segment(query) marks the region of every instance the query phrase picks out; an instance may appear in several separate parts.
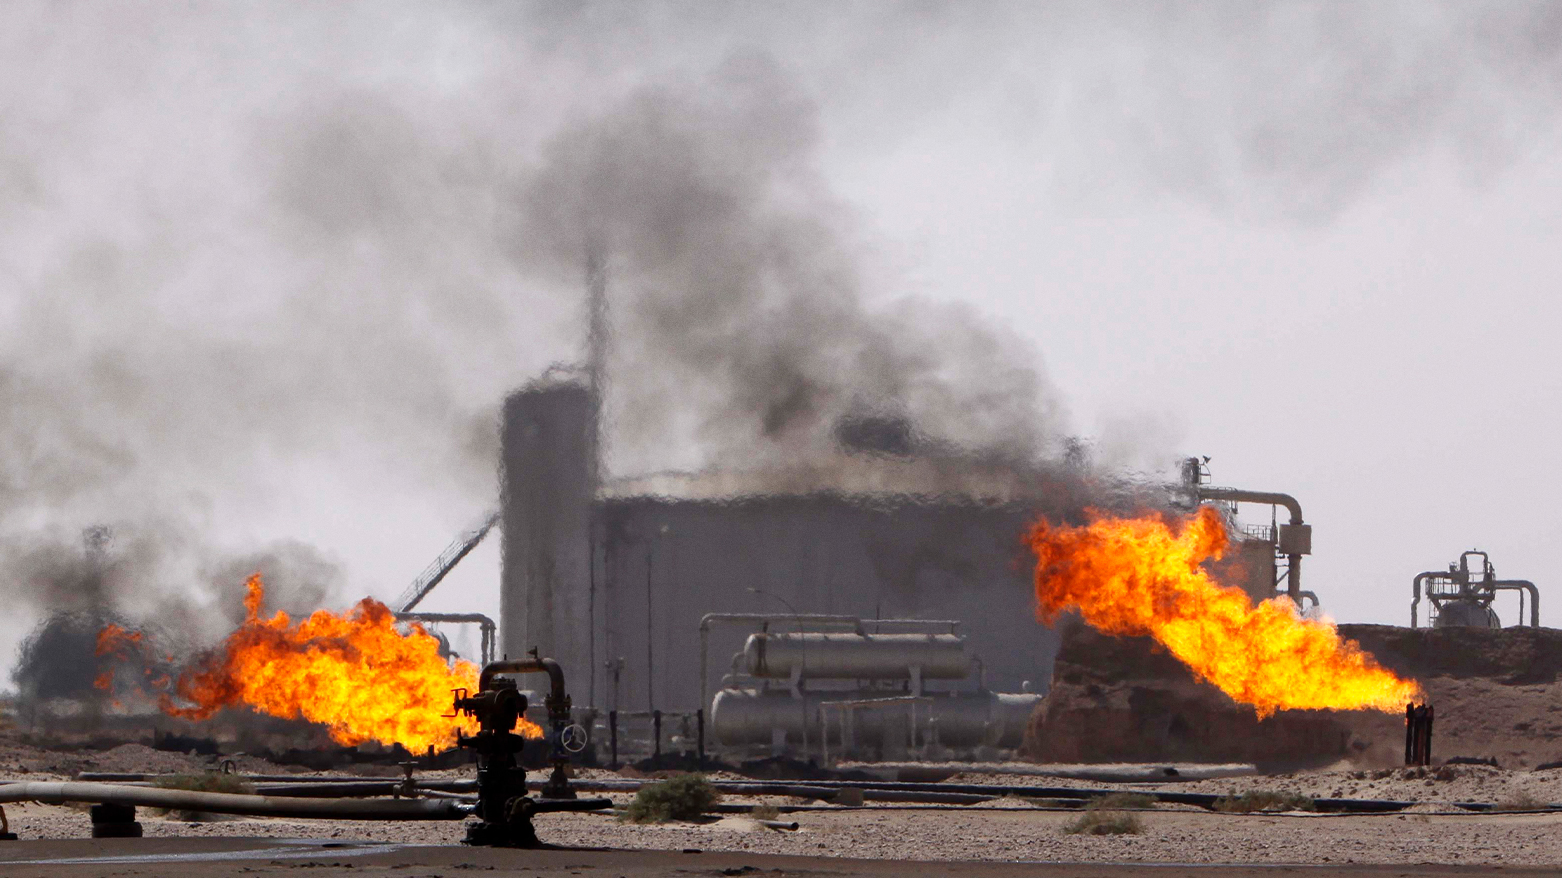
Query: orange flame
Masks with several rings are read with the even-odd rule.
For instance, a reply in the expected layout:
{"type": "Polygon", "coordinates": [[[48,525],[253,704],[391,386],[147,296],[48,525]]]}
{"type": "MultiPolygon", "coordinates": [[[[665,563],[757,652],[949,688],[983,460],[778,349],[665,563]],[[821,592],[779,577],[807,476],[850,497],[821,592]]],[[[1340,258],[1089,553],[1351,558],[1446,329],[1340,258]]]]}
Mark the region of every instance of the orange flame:
{"type": "Polygon", "coordinates": [[[1084,527],[1053,526],[1044,520],[1034,525],[1027,540],[1038,558],[1035,576],[1038,618],[1050,625],[1064,609],[1078,609],[1086,622],[1109,635],[1151,636],[1196,673],[1238,702],[1254,706],[1260,719],[1282,709],[1374,709],[1396,713],[1420,694],[1420,686],[1383,668],[1354,641],[1341,639],[1332,622],[1300,619],[1293,604],[1283,597],[1263,601],[1255,607],[1242,590],[1217,584],[1200,565],[1221,556],[1229,540],[1218,512],[1205,506],[1176,533],[1157,516],[1129,519],[1099,516],[1084,527]]]}
{"type": "MultiPolygon", "coordinates": [[[[133,649],[142,640],[142,633],[138,631],[131,631],[113,623],[108,623],[97,635],[94,655],[98,657],[112,656],[120,658],[133,649]]],[[[102,669],[94,679],[93,686],[99,690],[108,691],[113,689],[114,673],[113,667],[102,669]]]]}
{"type": "MultiPolygon", "coordinates": [[[[397,630],[392,612],[383,604],[367,597],[343,615],[320,610],[296,624],[282,611],[267,619],[259,616],[265,589],[258,573],[246,581],[246,621],[227,638],[212,665],[181,674],[174,687],[178,697],[192,706],[178,706],[166,695],[161,706],[168,714],[202,720],[224,707],[242,704],[271,716],[306,719],[326,725],[333,740],[350,747],[370,740],[386,744],[398,743],[415,753],[453,748],[459,733],[472,734],[478,730],[475,718],[449,716],[454,688],[476,689],[480,670],[471,662],[457,661],[452,668],[438,653],[438,640],[417,625],[406,635],[397,630]]],[[[542,728],[522,718],[518,732],[529,738],[542,738],[542,728]]]]}

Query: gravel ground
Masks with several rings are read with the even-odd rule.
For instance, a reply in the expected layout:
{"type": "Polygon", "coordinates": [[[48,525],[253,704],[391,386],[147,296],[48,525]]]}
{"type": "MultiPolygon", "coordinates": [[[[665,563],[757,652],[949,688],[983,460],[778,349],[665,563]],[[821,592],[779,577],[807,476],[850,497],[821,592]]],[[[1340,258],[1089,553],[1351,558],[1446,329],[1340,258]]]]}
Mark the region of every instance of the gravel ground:
{"type": "MultiPolygon", "coordinates": [[[[1410,800],[1424,803],[1410,813],[1361,816],[1305,814],[1220,814],[1189,807],[1161,805],[1139,812],[1144,831],[1139,835],[1083,836],[1064,832],[1078,812],[1041,809],[1011,796],[982,806],[924,809],[906,806],[798,812],[784,816],[801,824],[797,833],[767,829],[745,817],[729,816],[704,822],[635,826],[594,814],[551,814],[537,818],[539,836],[552,844],[636,850],[706,850],[875,859],[1181,863],[1562,865],[1562,814],[1438,814],[1455,801],[1562,802],[1562,770],[1510,771],[1484,766],[1460,765],[1431,770],[1354,771],[1342,770],[1216,779],[1169,784],[1120,784],[1000,773],[968,772],[951,777],[949,782],[1219,793],[1271,790],[1305,795],[1410,800]]],[[[460,822],[407,823],[231,819],[195,823],[143,811],[138,816],[148,837],[229,838],[306,838],[439,845],[459,843],[465,828],[460,822]]],[[[189,772],[208,768],[212,760],[126,744],[106,751],[54,752],[5,743],[0,746],[0,781],[67,780],[77,771],[189,772]]],[[[5,806],[12,830],[25,839],[81,839],[91,834],[86,808],[25,803],[5,806]]],[[[240,757],[240,770],[257,773],[303,773],[240,757]]],[[[732,804],[794,804],[797,800],[727,797],[732,804]]],[[[582,778],[621,778],[615,772],[581,771],[582,778]]],[[[470,777],[469,771],[455,770],[422,776],[470,777]]],[[[395,769],[382,767],[360,771],[385,774],[395,769]]]]}
{"type": "MultiPolygon", "coordinates": [[[[884,808],[790,814],[801,826],[798,833],[767,829],[744,817],[727,817],[700,824],[627,825],[602,815],[554,814],[537,818],[538,834],[551,844],[622,849],[728,851],[876,859],[1295,864],[1325,863],[1562,865],[1562,815],[1402,815],[1341,817],[1310,815],[1225,815],[1182,808],[1139,812],[1145,829],[1141,835],[1081,836],[1063,832],[1075,814],[1021,807],[1004,810],[900,810],[884,808]]],[[[421,844],[455,844],[464,833],[460,823],[387,823],[237,819],[201,824],[144,815],[139,816],[148,837],[210,837],[313,838],[421,844]]],[[[86,838],[91,830],[84,810],[31,804],[7,807],[13,830],[23,838],[86,838]]]]}

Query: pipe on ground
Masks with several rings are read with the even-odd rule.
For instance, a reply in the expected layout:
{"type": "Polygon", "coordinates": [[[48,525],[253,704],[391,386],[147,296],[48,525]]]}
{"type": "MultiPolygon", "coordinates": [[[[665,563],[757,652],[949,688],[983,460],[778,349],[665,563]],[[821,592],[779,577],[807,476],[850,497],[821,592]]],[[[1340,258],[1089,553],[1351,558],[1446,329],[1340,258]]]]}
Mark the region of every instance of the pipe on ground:
{"type": "Polygon", "coordinates": [[[161,808],[252,816],[310,819],[375,820],[462,820],[473,811],[470,805],[446,799],[402,799],[380,800],[338,799],[305,799],[81,782],[24,782],[0,784],[0,803],[35,801],[51,804],[75,802],[161,808]]]}

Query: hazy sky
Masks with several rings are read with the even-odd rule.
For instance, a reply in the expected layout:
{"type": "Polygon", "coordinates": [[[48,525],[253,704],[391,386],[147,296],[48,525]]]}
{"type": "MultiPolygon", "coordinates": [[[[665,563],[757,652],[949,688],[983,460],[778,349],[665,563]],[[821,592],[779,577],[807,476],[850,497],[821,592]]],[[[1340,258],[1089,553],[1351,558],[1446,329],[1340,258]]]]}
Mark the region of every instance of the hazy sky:
{"type": "MultiPolygon", "coordinates": [[[[1418,3],[945,3],[5,4],[0,10],[0,540],[71,545],[90,523],[159,534],[168,548],[145,568],[165,592],[217,599],[192,585],[282,538],[307,542],[341,567],[341,597],[391,596],[493,501],[493,414],[503,391],[582,351],[583,322],[563,219],[536,209],[562,181],[600,179],[572,145],[609,143],[600,155],[639,158],[638,143],[693,144],[688,163],[636,166],[588,208],[619,197],[689,199],[655,181],[715,179],[709,211],[751,192],[738,236],[721,223],[675,225],[723,254],[742,245],[765,272],[809,240],[830,257],[775,282],[846,290],[849,326],[889,326],[909,299],[992,329],[981,368],[1014,362],[1009,382],[1045,436],[1089,436],[1103,461],[1167,470],[1179,454],[1210,454],[1217,483],[1295,494],[1316,530],[1305,579],[1337,620],[1406,623],[1411,577],[1475,546],[1490,551],[1500,574],[1538,582],[1545,622],[1561,611],[1562,560],[1551,547],[1561,358],[1554,340],[1562,202],[1557,123],[1562,100],[1562,5],[1418,3]]],[[[485,546],[427,606],[496,610],[497,550],[485,546]]],[[[652,321],[659,287],[687,277],[644,267],[656,238],[623,265],[615,306],[652,321]]],[[[681,463],[619,445],[619,469],[681,463]]]]}

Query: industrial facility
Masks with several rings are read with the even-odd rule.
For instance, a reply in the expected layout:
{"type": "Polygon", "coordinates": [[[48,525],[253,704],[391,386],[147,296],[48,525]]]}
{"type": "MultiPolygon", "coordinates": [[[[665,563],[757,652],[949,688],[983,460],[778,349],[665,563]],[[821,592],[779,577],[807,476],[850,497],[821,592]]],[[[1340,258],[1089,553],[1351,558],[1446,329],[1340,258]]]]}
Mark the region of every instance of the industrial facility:
{"type": "MultiPolygon", "coordinates": [[[[1310,527],[1289,495],[1209,487],[1206,461],[1189,460],[1180,486],[1116,493],[1066,470],[1021,469],[1009,463],[916,454],[908,425],[887,420],[838,428],[839,458],[814,468],[665,474],[629,479],[599,479],[600,403],[589,380],[550,374],[509,396],[502,412],[501,508],[494,518],[503,532],[499,655],[514,658],[535,648],[573,670],[575,705],[600,750],[611,735],[614,748],[706,747],[737,755],[884,758],[930,754],[990,758],[1020,746],[1029,717],[1048,686],[1060,638],[1036,619],[1024,532],[1038,518],[1077,523],[1091,509],[1221,504],[1237,543],[1222,568],[1257,600],[1285,593],[1303,607],[1318,600],[1300,587],[1301,556],[1310,551],[1310,527]],[[1237,502],[1284,507],[1291,517],[1277,526],[1236,528],[1237,502]]],[[[487,530],[488,524],[457,542],[410,590],[407,612],[487,530]]]]}

